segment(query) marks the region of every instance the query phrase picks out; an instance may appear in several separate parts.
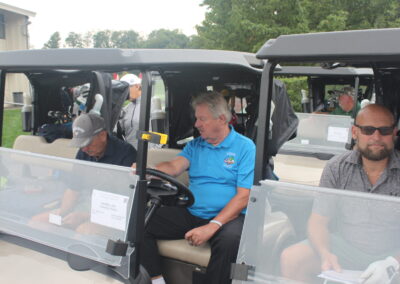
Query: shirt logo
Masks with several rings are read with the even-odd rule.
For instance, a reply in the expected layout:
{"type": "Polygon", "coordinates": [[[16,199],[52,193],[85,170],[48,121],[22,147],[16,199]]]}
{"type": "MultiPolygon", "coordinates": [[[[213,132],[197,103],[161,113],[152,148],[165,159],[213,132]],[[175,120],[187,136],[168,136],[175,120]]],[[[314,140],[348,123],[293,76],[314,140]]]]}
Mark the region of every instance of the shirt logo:
{"type": "Polygon", "coordinates": [[[227,153],[226,158],[225,157],[224,162],[226,167],[231,167],[235,162],[235,158],[236,154],[234,153],[227,153]]]}

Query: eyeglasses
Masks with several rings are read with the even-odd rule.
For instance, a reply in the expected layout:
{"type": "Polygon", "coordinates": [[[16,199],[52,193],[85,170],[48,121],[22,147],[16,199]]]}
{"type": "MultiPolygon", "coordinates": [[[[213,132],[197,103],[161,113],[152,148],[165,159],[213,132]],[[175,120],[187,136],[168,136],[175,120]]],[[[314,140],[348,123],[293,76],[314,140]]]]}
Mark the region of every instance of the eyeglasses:
{"type": "Polygon", "coordinates": [[[377,127],[369,126],[362,126],[355,124],[356,127],[360,128],[362,134],[366,135],[370,135],[374,134],[376,130],[378,130],[380,134],[380,135],[385,136],[393,134],[394,126],[377,127]]]}

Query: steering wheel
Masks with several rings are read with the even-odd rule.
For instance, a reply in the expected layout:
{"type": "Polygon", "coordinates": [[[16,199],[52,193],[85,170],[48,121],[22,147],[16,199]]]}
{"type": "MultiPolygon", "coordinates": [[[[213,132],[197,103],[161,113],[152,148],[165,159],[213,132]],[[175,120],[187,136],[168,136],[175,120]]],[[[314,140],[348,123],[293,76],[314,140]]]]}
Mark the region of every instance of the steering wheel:
{"type": "Polygon", "coordinates": [[[165,173],[155,169],[147,168],[145,174],[154,176],[159,178],[163,180],[156,179],[152,179],[148,182],[147,191],[150,196],[155,196],[161,199],[162,204],[166,206],[189,207],[195,202],[194,197],[192,193],[188,187],[173,177],[165,173]],[[170,183],[163,182],[165,181],[170,183]]]}

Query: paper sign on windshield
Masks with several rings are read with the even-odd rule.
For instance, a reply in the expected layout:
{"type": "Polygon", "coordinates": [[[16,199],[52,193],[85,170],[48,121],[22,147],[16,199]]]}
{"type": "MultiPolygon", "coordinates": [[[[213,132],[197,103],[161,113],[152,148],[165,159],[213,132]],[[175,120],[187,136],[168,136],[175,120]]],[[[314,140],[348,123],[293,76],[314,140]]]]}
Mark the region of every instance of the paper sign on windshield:
{"type": "Polygon", "coordinates": [[[341,142],[346,143],[348,139],[348,134],[349,128],[341,127],[337,127],[329,126],[328,129],[328,134],[327,139],[328,141],[337,142],[341,142]]]}
{"type": "Polygon", "coordinates": [[[129,198],[130,197],[126,196],[94,189],[92,193],[91,210],[91,222],[120,230],[125,230],[127,214],[127,206],[129,198]]]}

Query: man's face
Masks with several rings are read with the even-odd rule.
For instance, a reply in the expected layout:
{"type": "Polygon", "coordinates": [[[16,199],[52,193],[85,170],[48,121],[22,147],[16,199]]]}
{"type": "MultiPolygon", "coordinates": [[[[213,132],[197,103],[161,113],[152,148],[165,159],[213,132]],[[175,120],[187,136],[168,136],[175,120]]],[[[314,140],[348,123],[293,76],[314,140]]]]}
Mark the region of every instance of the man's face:
{"type": "Polygon", "coordinates": [[[95,136],[93,138],[90,144],[86,146],[81,148],[81,150],[90,156],[95,157],[100,157],[103,155],[106,148],[107,142],[107,131],[103,131],[101,132],[95,136]]]}
{"type": "Polygon", "coordinates": [[[132,101],[136,100],[137,98],[141,96],[141,86],[140,84],[137,84],[130,86],[130,91],[129,100],[132,101]]]}
{"type": "Polygon", "coordinates": [[[354,106],[354,98],[347,94],[343,94],[339,96],[339,104],[342,109],[346,112],[348,112],[352,110],[354,106]]]}
{"type": "MultiPolygon", "coordinates": [[[[390,154],[394,147],[394,140],[397,130],[395,127],[389,135],[383,135],[377,130],[370,135],[364,134],[359,127],[353,126],[352,129],[352,133],[353,137],[356,141],[357,148],[360,152],[363,157],[369,160],[374,161],[380,161],[386,159],[390,154]]],[[[358,119],[356,124],[360,126],[386,127],[390,127],[394,124],[391,118],[380,113],[368,113],[368,115],[364,115],[358,119]]]]}
{"type": "Polygon", "coordinates": [[[225,123],[224,119],[222,117],[214,118],[207,105],[203,104],[204,105],[198,105],[195,110],[195,115],[196,119],[195,126],[200,133],[201,137],[211,144],[218,142],[221,137],[225,123]]]}

